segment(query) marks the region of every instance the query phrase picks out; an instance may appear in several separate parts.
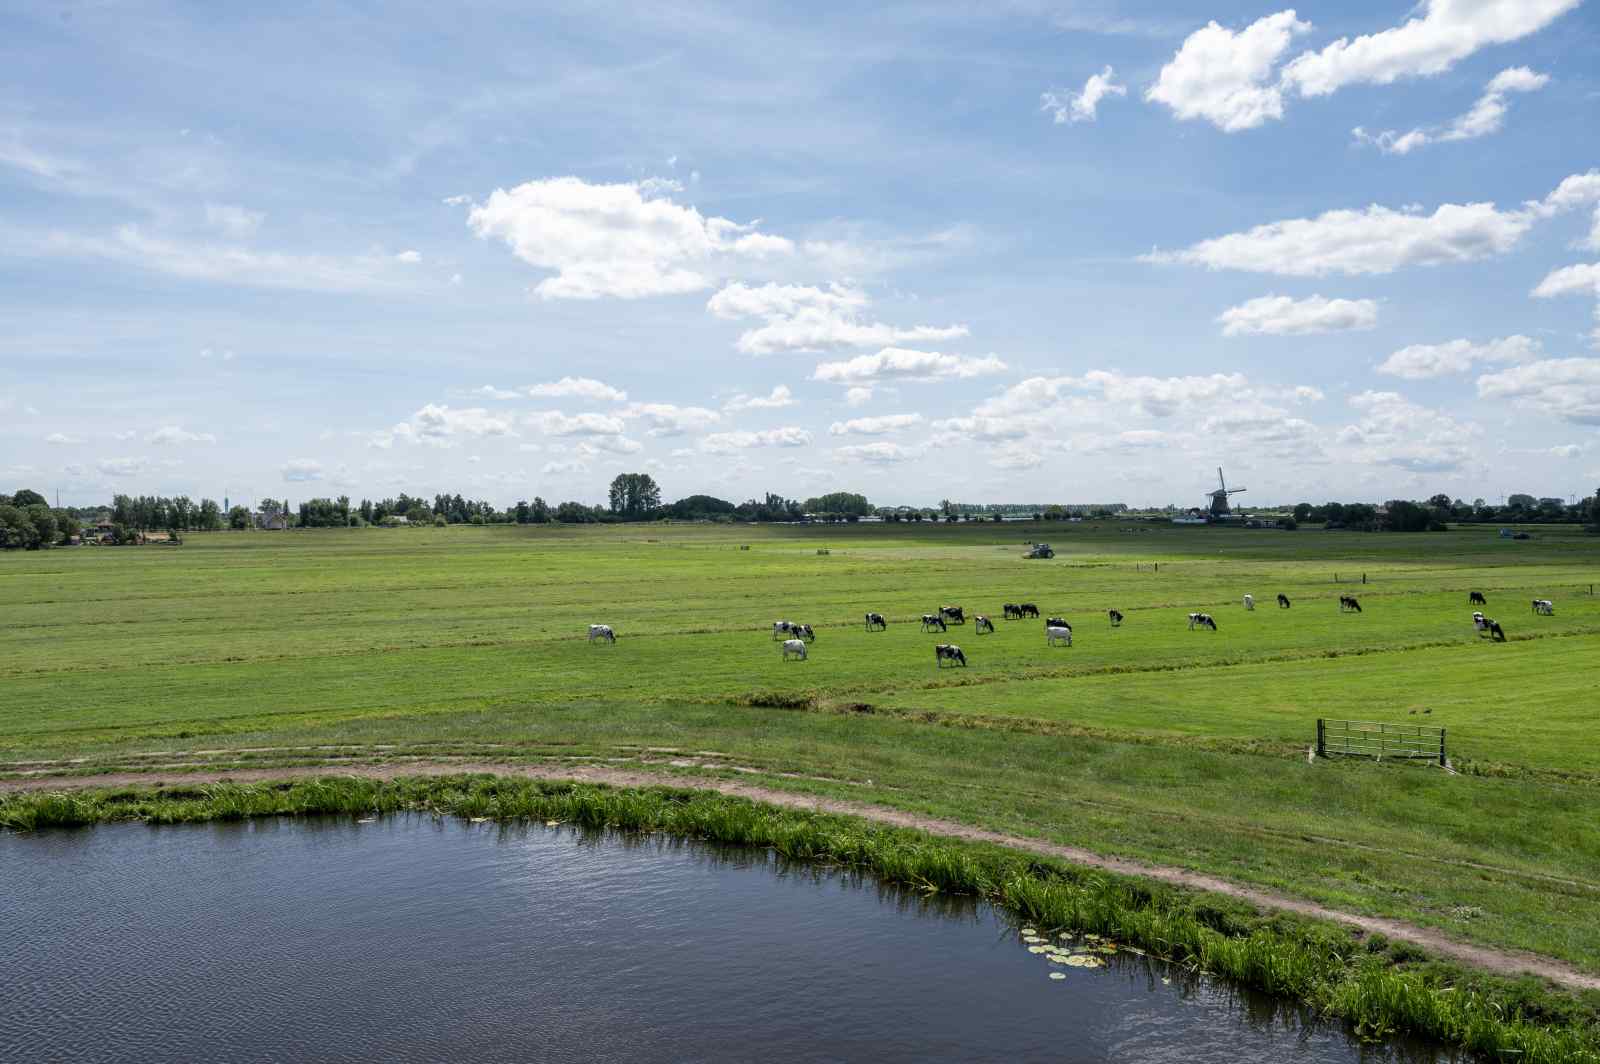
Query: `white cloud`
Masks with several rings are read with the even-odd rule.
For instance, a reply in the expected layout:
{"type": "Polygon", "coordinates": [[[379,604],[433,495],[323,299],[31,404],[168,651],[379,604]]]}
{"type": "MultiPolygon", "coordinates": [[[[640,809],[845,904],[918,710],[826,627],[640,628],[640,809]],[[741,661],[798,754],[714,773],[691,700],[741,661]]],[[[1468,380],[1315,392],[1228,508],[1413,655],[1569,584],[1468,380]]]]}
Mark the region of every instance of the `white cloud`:
{"type": "Polygon", "coordinates": [[[1212,22],[1191,34],[1171,60],[1161,69],[1157,82],[1146,91],[1145,99],[1167,105],[1180,120],[1204,118],[1228,133],[1254,128],[1269,120],[1281,118],[1283,111],[1283,89],[1273,82],[1274,67],[1296,35],[1308,32],[1311,24],[1298,20],[1292,9],[1261,18],[1237,33],[1212,22]]]}
{"type": "Polygon", "coordinates": [[[622,418],[642,421],[647,427],[647,435],[654,437],[664,437],[680,435],[693,431],[701,431],[720,421],[722,416],[716,411],[696,406],[681,406],[665,403],[633,403],[619,413],[622,418]]]}
{"type": "Polygon", "coordinates": [[[498,388],[492,385],[484,385],[472,391],[472,395],[486,399],[502,401],[519,399],[523,397],[522,393],[516,391],[498,388]]]}
{"type": "Polygon", "coordinates": [[[874,393],[872,387],[862,386],[854,386],[847,389],[845,397],[847,404],[852,407],[862,406],[871,400],[874,393]]]}
{"type": "Polygon", "coordinates": [[[1600,358],[1568,358],[1536,361],[1479,377],[1477,383],[1478,396],[1484,399],[1510,399],[1518,406],[1577,424],[1600,425],[1600,358]]]}
{"type": "Polygon", "coordinates": [[[922,416],[916,413],[908,413],[856,418],[841,422],[837,421],[830,425],[829,434],[835,436],[852,435],[882,435],[901,431],[924,422],[922,416]]]}
{"type": "Polygon", "coordinates": [[[235,352],[230,349],[226,349],[219,352],[213,348],[207,347],[201,349],[199,353],[200,358],[208,360],[214,357],[220,358],[223,361],[232,361],[235,357],[235,352]]]}
{"type": "Polygon", "coordinates": [[[249,210],[240,206],[208,203],[205,207],[206,223],[231,239],[247,239],[256,233],[267,216],[262,212],[249,210]]]}
{"type": "Polygon", "coordinates": [[[54,445],[76,445],[84,443],[83,439],[59,432],[55,432],[48,435],[44,438],[45,442],[54,445]]]}
{"type": "Polygon", "coordinates": [[[421,253],[413,249],[409,249],[400,252],[394,256],[397,261],[406,264],[416,264],[422,262],[423,257],[421,253]]]}
{"type": "Polygon", "coordinates": [[[323,479],[323,468],[320,462],[310,459],[293,459],[284,464],[281,470],[282,479],[286,482],[309,482],[323,479]]]}
{"type": "Polygon", "coordinates": [[[758,432],[741,431],[711,434],[703,438],[700,445],[703,451],[715,454],[730,454],[740,450],[763,447],[798,447],[809,446],[813,439],[810,432],[795,426],[786,426],[758,432]]]}
{"type": "Polygon", "coordinates": [[[1557,445],[1547,448],[1543,453],[1560,458],[1569,459],[1579,457],[1585,450],[1585,446],[1577,444],[1567,444],[1563,445],[1557,445]]]}
{"type": "Polygon", "coordinates": [[[216,436],[210,433],[195,433],[179,426],[169,425],[157,429],[145,438],[147,443],[159,445],[173,445],[191,443],[216,443],[216,436]]]}
{"type": "Polygon", "coordinates": [[[555,460],[545,463],[541,468],[541,475],[563,475],[586,474],[591,470],[588,462],[578,458],[562,460],[555,460]]]}
{"type": "Polygon", "coordinates": [[[712,274],[722,262],[791,254],[793,243],[723,218],[702,216],[695,208],[674,203],[667,195],[680,190],[674,182],[653,181],[595,185],[572,176],[531,181],[508,190],[498,189],[469,212],[468,224],[481,239],[502,238],[521,261],[556,274],[537,283],[533,292],[546,299],[637,298],[699,291],[712,285],[712,274]]]}
{"type": "Polygon", "coordinates": [[[1030,423],[1013,417],[972,416],[945,419],[934,422],[931,427],[934,433],[956,435],[984,440],[1021,439],[1033,433],[1030,423]]]}
{"type": "Polygon", "coordinates": [[[1403,267],[1472,261],[1511,251],[1540,216],[1535,210],[1499,211],[1493,203],[1441,204],[1432,215],[1410,210],[1399,211],[1373,204],[1364,210],[1332,210],[1315,218],[1280,221],[1202,241],[1178,252],[1153,252],[1143,257],[1147,262],[1199,265],[1213,270],[1228,269],[1296,276],[1387,274],[1403,267]]]}
{"type": "Polygon", "coordinates": [[[1577,264],[1551,271],[1531,293],[1534,298],[1548,298],[1576,294],[1593,294],[1600,297],[1600,262],[1585,264],[1577,264]]]}
{"type": "Polygon", "coordinates": [[[789,386],[779,385],[774,387],[768,396],[751,396],[741,393],[729,399],[723,406],[724,411],[731,413],[751,409],[776,409],[795,405],[796,401],[793,397],[789,386]]]}
{"type": "Polygon", "coordinates": [[[1089,76],[1080,92],[1063,90],[1044,92],[1041,97],[1041,110],[1052,111],[1055,124],[1062,124],[1096,120],[1098,104],[1108,96],[1126,96],[1126,86],[1114,83],[1114,69],[1108,64],[1101,73],[1089,76]]]}
{"type": "Polygon", "coordinates": [[[734,281],[709,298],[706,310],[725,321],[760,317],[766,324],[742,333],[736,342],[737,349],[748,354],[768,354],[786,351],[820,351],[851,347],[885,346],[900,343],[934,341],[962,337],[969,333],[965,325],[898,327],[882,323],[861,321],[859,316],[871,303],[861,291],[834,284],[826,290],[812,286],[769,283],[754,287],[734,281]]]}
{"type": "Polygon", "coordinates": [[[598,401],[621,402],[627,400],[627,392],[592,378],[565,376],[559,380],[529,386],[526,392],[533,398],[583,398],[598,401]]]}
{"type": "Polygon", "coordinates": [[[466,205],[472,202],[471,197],[464,194],[459,194],[444,198],[441,202],[446,205],[455,206],[459,206],[466,205]]]}
{"type": "Polygon", "coordinates": [[[1127,376],[1115,371],[1093,370],[1080,377],[1030,378],[1008,389],[1001,395],[979,404],[975,411],[978,416],[1002,418],[1041,412],[1068,400],[1075,395],[1086,395],[1105,400],[1114,409],[1156,418],[1166,418],[1200,405],[1225,401],[1234,402],[1257,394],[1242,374],[1214,374],[1206,376],[1167,377],[1127,376]]]}
{"type": "Polygon", "coordinates": [[[603,452],[617,454],[635,454],[640,452],[644,446],[637,441],[620,435],[588,435],[575,448],[576,453],[582,457],[589,458],[595,457],[603,452]]]}
{"type": "Polygon", "coordinates": [[[1334,439],[1355,461],[1367,464],[1390,466],[1418,473],[1444,473],[1464,470],[1472,460],[1479,431],[1476,426],[1458,421],[1435,410],[1416,404],[1393,392],[1367,391],[1349,398],[1348,403],[1361,413],[1361,420],[1339,430],[1334,439]]]}
{"type": "Polygon", "coordinates": [[[1548,75],[1538,74],[1523,66],[1505,69],[1493,79],[1471,109],[1444,127],[1420,127],[1403,134],[1390,130],[1370,135],[1360,126],[1352,132],[1358,142],[1374,144],[1386,154],[1404,154],[1433,142],[1446,142],[1474,139],[1498,132],[1502,127],[1509,105],[1506,98],[1510,92],[1535,92],[1548,84],[1548,75]]]}
{"type": "Polygon", "coordinates": [[[622,418],[595,413],[584,413],[568,416],[557,410],[529,416],[529,421],[547,435],[556,436],[613,436],[621,434],[625,428],[622,418]]]}
{"type": "Polygon", "coordinates": [[[877,441],[872,443],[835,447],[832,452],[833,457],[844,462],[876,464],[895,464],[911,460],[923,453],[920,449],[909,449],[898,444],[886,441],[877,441]]]}
{"type": "Polygon", "coordinates": [[[1436,345],[1411,345],[1395,351],[1377,368],[1377,372],[1406,379],[1430,379],[1452,374],[1467,373],[1477,364],[1533,361],[1542,356],[1541,342],[1522,335],[1513,335],[1479,344],[1465,339],[1458,339],[1436,345]]]}
{"type": "Polygon", "coordinates": [[[1563,14],[1577,7],[1582,0],[1424,0],[1421,16],[1408,19],[1404,24],[1373,34],[1340,39],[1318,51],[1300,55],[1283,69],[1283,83],[1306,97],[1327,95],[1353,83],[1389,84],[1400,78],[1438,75],[1483,47],[1515,41],[1542,29],[1563,14]]]}
{"type": "Polygon", "coordinates": [[[492,413],[484,408],[452,408],[445,404],[426,404],[407,421],[398,423],[387,430],[372,434],[369,438],[369,446],[388,450],[396,440],[446,447],[453,446],[455,436],[475,437],[516,436],[511,418],[492,413]]]}
{"type": "Polygon", "coordinates": [[[964,379],[1001,372],[1007,368],[1005,363],[993,355],[973,357],[889,347],[873,355],[863,355],[844,361],[819,363],[812,375],[814,380],[852,385],[868,385],[889,380],[928,381],[953,378],[964,379]]]}
{"type": "Polygon", "coordinates": [[[1020,471],[1036,468],[1044,463],[1044,457],[1037,444],[1026,445],[1011,443],[1003,446],[988,455],[988,463],[995,468],[1008,471],[1020,471]]]}
{"type": "Polygon", "coordinates": [[[100,473],[107,476],[122,477],[128,477],[141,475],[151,467],[146,459],[134,457],[120,457],[109,459],[101,460],[96,467],[100,473]]]}
{"type": "Polygon", "coordinates": [[[1251,335],[1298,335],[1339,331],[1372,329],[1377,324],[1378,305],[1375,300],[1326,299],[1319,294],[1297,301],[1289,297],[1270,295],[1253,299],[1224,311],[1216,320],[1223,325],[1222,333],[1226,336],[1251,335]]]}

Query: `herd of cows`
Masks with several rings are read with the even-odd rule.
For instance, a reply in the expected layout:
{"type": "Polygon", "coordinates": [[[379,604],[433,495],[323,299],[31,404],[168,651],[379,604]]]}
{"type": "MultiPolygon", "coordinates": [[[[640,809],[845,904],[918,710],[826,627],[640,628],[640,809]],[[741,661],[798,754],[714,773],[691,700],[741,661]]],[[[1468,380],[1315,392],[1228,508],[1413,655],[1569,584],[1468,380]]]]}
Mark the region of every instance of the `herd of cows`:
{"type": "MultiPolygon", "coordinates": [[[[772,638],[781,641],[782,660],[808,660],[808,644],[815,642],[816,634],[811,624],[779,620],[772,623],[772,638]]],[[[962,606],[941,605],[936,612],[920,615],[920,631],[946,633],[950,625],[965,625],[967,618],[962,606]]],[[[1052,616],[1043,620],[1047,646],[1072,646],[1072,624],[1062,617],[1052,616]]],[[[939,643],[934,646],[936,667],[967,665],[966,655],[959,645],[939,643]]],[[[1494,641],[1505,642],[1503,626],[1480,611],[1473,611],[1472,618],[1477,633],[1494,641]]],[[[1003,620],[1040,618],[1040,609],[1033,603],[1005,603],[1003,607],[1003,620]]],[[[617,635],[609,624],[590,624],[588,632],[589,642],[616,643],[617,635]]],[[[1218,631],[1217,621],[1207,612],[1190,612],[1188,616],[1188,630],[1199,628],[1218,631]]],[[[887,631],[888,624],[884,614],[868,611],[865,615],[865,627],[868,632],[887,631]]],[[[977,614],[973,616],[974,635],[992,634],[996,627],[987,615],[977,614]]],[[[1339,612],[1362,613],[1361,604],[1354,595],[1340,594],[1339,612]]],[[[1535,614],[1549,616],[1554,614],[1554,604],[1549,599],[1533,599],[1531,608],[1535,614]]],[[[1125,616],[1115,608],[1106,611],[1111,627],[1120,627],[1125,616]]],[[[1478,590],[1469,593],[1469,605],[1487,606],[1486,596],[1478,590]]],[[[1293,605],[1288,597],[1280,592],[1276,597],[1279,608],[1288,609],[1293,605]]],[[[1242,604],[1247,611],[1256,608],[1253,595],[1245,594],[1242,604]]]]}

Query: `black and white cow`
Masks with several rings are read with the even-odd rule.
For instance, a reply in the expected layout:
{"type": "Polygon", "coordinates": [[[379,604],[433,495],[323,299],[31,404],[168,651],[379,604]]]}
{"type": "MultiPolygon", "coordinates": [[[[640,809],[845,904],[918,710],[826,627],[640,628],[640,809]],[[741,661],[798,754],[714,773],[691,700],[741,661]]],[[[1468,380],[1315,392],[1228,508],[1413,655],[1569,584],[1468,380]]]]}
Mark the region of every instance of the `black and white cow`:
{"type": "Polygon", "coordinates": [[[1003,619],[1009,620],[1016,619],[1021,619],[1023,615],[1021,607],[1017,604],[1011,603],[1005,603],[1003,606],[1003,619]]]}
{"type": "Polygon", "coordinates": [[[1248,611],[1253,611],[1255,608],[1255,602],[1252,594],[1245,594],[1243,597],[1243,606],[1248,611]]]}
{"type": "Polygon", "coordinates": [[[975,634],[979,635],[987,633],[993,633],[995,628],[990,618],[985,615],[980,614],[975,616],[974,621],[975,634]]]}
{"type": "Polygon", "coordinates": [[[1053,616],[1045,620],[1045,627],[1061,627],[1070,628],[1070,623],[1063,618],[1057,616],[1053,616]]]}
{"type": "Polygon", "coordinates": [[[936,630],[942,633],[948,629],[945,620],[937,614],[925,614],[921,616],[921,631],[926,632],[936,630]]]}
{"type": "Polygon", "coordinates": [[[1500,624],[1492,619],[1487,619],[1487,627],[1488,633],[1492,641],[1498,641],[1502,642],[1506,641],[1506,636],[1500,624]]]}
{"type": "Polygon", "coordinates": [[[1341,595],[1339,599],[1340,612],[1352,612],[1361,613],[1362,609],[1358,600],[1354,596],[1348,595],[1341,595]]]}
{"type": "Polygon", "coordinates": [[[963,652],[960,647],[952,644],[936,644],[935,648],[936,660],[936,667],[943,667],[945,661],[949,660],[952,664],[957,664],[966,668],[967,662],[963,652]]]}
{"type": "Polygon", "coordinates": [[[1046,630],[1046,646],[1053,646],[1062,645],[1070,647],[1072,643],[1072,631],[1070,626],[1047,626],[1046,630]]]}
{"type": "Polygon", "coordinates": [[[965,621],[964,611],[962,607],[941,605],[938,610],[939,615],[949,624],[964,625],[965,621]]]}
{"type": "Polygon", "coordinates": [[[1553,615],[1553,601],[1545,599],[1532,599],[1532,612],[1535,614],[1548,616],[1553,615]]]}
{"type": "Polygon", "coordinates": [[[1119,627],[1124,619],[1124,615],[1118,610],[1113,608],[1108,610],[1108,617],[1112,627],[1119,627]]]}
{"type": "Polygon", "coordinates": [[[1278,593],[1276,597],[1279,608],[1291,608],[1291,603],[1289,597],[1282,593],[1278,593]]]}
{"type": "Polygon", "coordinates": [[[814,642],[816,638],[814,631],[811,625],[807,624],[794,624],[791,628],[791,633],[796,637],[806,642],[814,642]]]}
{"type": "Polygon", "coordinates": [[[1475,628],[1481,635],[1487,630],[1488,620],[1482,612],[1478,611],[1474,611],[1472,615],[1475,628]]]}
{"type": "Polygon", "coordinates": [[[1481,592],[1474,590],[1469,593],[1469,605],[1486,605],[1486,598],[1481,592]]]}
{"type": "Polygon", "coordinates": [[[1031,603],[1023,603],[1018,606],[1018,614],[1019,618],[1025,618],[1029,617],[1037,619],[1040,615],[1040,611],[1036,605],[1031,603]]]}
{"type": "Polygon", "coordinates": [[[793,623],[786,620],[774,621],[772,627],[772,638],[775,640],[788,637],[792,632],[795,626],[793,623]]]}
{"type": "Polygon", "coordinates": [[[588,642],[593,643],[598,641],[613,645],[616,641],[615,631],[608,625],[599,624],[591,624],[588,628],[588,642]]]}
{"type": "Polygon", "coordinates": [[[886,620],[881,613],[873,612],[867,612],[865,615],[865,625],[867,631],[886,630],[887,625],[886,620]]]}
{"type": "Polygon", "coordinates": [[[787,639],[782,644],[782,659],[786,661],[792,658],[801,661],[807,660],[808,653],[806,643],[799,639],[787,639]]]}
{"type": "Polygon", "coordinates": [[[1200,612],[1191,612],[1188,616],[1189,622],[1188,627],[1190,631],[1197,627],[1203,627],[1214,631],[1218,630],[1215,620],[1208,613],[1200,612]]]}

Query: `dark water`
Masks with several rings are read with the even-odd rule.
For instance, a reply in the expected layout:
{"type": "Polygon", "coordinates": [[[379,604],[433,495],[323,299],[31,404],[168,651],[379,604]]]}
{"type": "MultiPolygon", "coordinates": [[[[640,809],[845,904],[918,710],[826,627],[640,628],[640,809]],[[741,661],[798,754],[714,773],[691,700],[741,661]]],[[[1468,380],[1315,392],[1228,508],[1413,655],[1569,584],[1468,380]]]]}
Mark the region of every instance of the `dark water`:
{"type": "Polygon", "coordinates": [[[26,836],[0,834],[0,1061],[150,1061],[1006,1060],[1234,1062],[1432,1060],[1419,1052],[1359,1047],[1335,1027],[1310,1025],[1298,1014],[1123,954],[1104,970],[1058,968],[1026,950],[1013,927],[986,906],[921,898],[852,876],[778,864],[762,854],[559,829],[394,818],[375,822],[279,820],[157,829],[128,825],[26,836]]]}

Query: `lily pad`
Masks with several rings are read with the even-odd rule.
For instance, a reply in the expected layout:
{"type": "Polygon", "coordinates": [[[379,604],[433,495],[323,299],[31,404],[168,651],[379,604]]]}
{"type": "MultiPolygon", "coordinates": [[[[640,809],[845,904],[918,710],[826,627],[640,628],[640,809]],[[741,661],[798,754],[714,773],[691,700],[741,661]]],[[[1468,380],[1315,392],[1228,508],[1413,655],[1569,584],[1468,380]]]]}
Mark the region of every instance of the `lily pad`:
{"type": "Polygon", "coordinates": [[[1055,980],[1062,980],[1066,979],[1066,975],[1064,973],[1056,972],[1052,972],[1049,976],[1050,979],[1055,980]]]}

